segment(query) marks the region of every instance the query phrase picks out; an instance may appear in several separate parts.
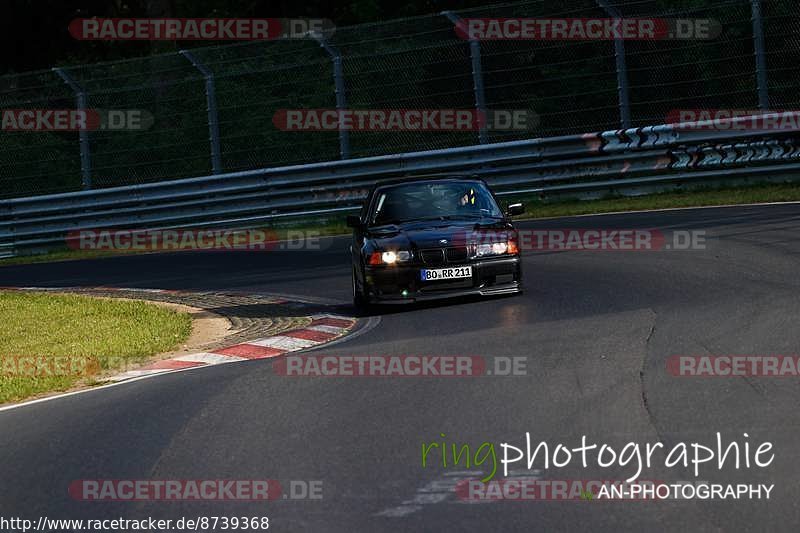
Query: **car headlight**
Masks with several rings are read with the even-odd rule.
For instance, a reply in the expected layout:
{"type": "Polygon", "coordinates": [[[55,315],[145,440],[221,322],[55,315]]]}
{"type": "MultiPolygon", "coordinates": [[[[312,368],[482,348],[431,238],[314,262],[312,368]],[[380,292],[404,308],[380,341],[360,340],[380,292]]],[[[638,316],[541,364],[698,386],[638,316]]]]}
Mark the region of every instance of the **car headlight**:
{"type": "Polygon", "coordinates": [[[408,262],[411,258],[411,254],[409,251],[402,250],[398,251],[373,252],[370,256],[369,261],[369,265],[392,265],[401,262],[408,262]]]}
{"type": "Polygon", "coordinates": [[[477,256],[492,255],[499,255],[507,253],[507,243],[503,242],[498,242],[496,243],[492,243],[480,244],[477,246],[476,253],[477,256]]]}
{"type": "Polygon", "coordinates": [[[500,242],[477,244],[475,253],[476,257],[508,254],[517,254],[519,250],[515,240],[511,239],[504,242],[500,242]]]}

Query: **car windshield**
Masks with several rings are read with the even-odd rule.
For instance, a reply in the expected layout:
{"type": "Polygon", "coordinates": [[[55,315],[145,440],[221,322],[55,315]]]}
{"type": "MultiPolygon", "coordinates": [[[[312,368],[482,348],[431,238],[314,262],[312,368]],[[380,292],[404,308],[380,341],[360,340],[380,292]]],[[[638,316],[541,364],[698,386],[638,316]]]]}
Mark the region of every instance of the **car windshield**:
{"type": "Polygon", "coordinates": [[[420,182],[379,189],[369,221],[377,225],[431,219],[481,218],[485,217],[499,218],[503,215],[494,199],[485,186],[479,182],[420,182]]]}

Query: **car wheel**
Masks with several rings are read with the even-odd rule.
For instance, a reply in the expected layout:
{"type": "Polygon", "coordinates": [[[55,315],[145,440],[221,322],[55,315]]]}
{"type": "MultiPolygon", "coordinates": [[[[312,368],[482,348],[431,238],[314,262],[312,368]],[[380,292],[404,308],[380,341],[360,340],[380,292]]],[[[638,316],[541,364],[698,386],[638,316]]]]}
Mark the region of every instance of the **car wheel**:
{"type": "Polygon", "coordinates": [[[355,267],[353,267],[351,276],[352,282],[353,304],[358,309],[365,309],[367,306],[367,300],[362,291],[358,287],[357,277],[355,267]]]}

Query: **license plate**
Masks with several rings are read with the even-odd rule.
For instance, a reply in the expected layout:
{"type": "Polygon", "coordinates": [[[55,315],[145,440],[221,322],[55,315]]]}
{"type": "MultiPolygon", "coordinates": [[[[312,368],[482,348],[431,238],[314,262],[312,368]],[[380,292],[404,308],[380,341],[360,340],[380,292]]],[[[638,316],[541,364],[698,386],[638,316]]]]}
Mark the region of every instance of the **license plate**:
{"type": "Polygon", "coordinates": [[[434,269],[421,269],[420,274],[422,281],[430,281],[469,278],[472,277],[472,266],[464,266],[462,267],[458,267],[434,269]]]}

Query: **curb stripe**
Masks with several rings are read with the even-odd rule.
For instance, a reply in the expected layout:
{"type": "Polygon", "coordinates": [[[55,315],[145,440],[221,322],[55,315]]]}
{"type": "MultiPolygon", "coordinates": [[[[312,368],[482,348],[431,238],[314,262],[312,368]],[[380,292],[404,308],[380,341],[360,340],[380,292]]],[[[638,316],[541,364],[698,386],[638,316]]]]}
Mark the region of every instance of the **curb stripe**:
{"type": "Polygon", "coordinates": [[[222,355],[215,353],[196,353],[175,358],[179,361],[190,361],[209,365],[218,364],[222,364],[247,360],[246,358],[233,355],[222,355]]]}
{"type": "Polygon", "coordinates": [[[199,362],[185,361],[174,359],[167,360],[163,360],[155,362],[142,368],[141,370],[150,370],[165,369],[172,370],[190,368],[203,365],[204,364],[199,362]]]}
{"type": "Polygon", "coordinates": [[[306,328],[306,329],[315,331],[319,331],[333,334],[337,336],[343,333],[346,329],[346,328],[330,326],[322,325],[313,325],[306,328]]]}
{"type": "Polygon", "coordinates": [[[311,323],[312,326],[322,325],[346,328],[352,327],[354,320],[350,320],[341,318],[326,317],[324,318],[314,319],[311,323]]]}
{"type": "Polygon", "coordinates": [[[313,341],[299,338],[289,337],[282,335],[278,335],[272,337],[251,341],[247,344],[253,344],[259,346],[263,346],[278,349],[282,351],[295,351],[315,346],[319,343],[313,341]]]}
{"type": "Polygon", "coordinates": [[[234,356],[246,359],[260,359],[282,355],[286,351],[268,347],[248,343],[244,343],[242,344],[236,345],[221,349],[216,351],[215,354],[220,354],[234,356]]]}
{"type": "Polygon", "coordinates": [[[295,330],[282,333],[283,336],[286,336],[301,339],[322,343],[336,337],[336,334],[307,329],[300,330],[295,330]]]}
{"type": "Polygon", "coordinates": [[[156,369],[154,370],[139,370],[129,371],[119,375],[108,378],[105,381],[117,382],[139,377],[155,374],[168,373],[173,370],[167,369],[156,369]]]}

